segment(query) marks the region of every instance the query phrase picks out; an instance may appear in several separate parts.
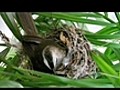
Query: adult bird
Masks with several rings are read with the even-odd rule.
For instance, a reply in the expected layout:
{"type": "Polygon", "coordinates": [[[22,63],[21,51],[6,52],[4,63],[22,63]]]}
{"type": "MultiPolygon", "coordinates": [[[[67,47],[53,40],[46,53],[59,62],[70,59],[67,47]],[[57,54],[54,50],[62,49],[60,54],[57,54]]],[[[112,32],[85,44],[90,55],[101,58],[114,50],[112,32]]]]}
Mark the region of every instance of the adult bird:
{"type": "Polygon", "coordinates": [[[38,31],[34,23],[31,13],[27,12],[17,12],[18,18],[19,18],[23,28],[26,34],[26,35],[23,36],[22,44],[24,49],[26,53],[30,59],[32,63],[33,69],[35,70],[44,72],[49,73],[55,73],[55,72],[60,65],[62,64],[63,60],[65,57],[67,53],[67,49],[64,48],[57,44],[54,40],[50,39],[45,39],[41,37],[38,33],[38,31]]]}

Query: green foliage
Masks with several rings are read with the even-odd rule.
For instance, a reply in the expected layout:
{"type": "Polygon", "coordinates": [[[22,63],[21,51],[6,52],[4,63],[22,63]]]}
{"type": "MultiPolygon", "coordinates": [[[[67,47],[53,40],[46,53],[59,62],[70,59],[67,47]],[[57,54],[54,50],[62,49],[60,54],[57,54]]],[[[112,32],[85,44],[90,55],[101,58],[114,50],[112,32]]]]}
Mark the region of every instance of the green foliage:
{"type": "MultiPolygon", "coordinates": [[[[120,61],[120,55],[119,57],[120,51],[120,45],[119,41],[120,37],[120,16],[119,12],[113,12],[117,18],[118,22],[116,22],[110,18],[109,17],[109,13],[107,12],[103,12],[103,14],[99,12],[35,12],[31,14],[38,16],[34,20],[36,26],[40,34],[40,35],[44,36],[52,30],[52,28],[56,28],[62,25],[63,21],[68,25],[72,25],[76,22],[77,27],[81,29],[82,25],[83,27],[82,29],[88,41],[95,46],[104,47],[106,48],[104,52],[99,51],[94,47],[93,46],[94,50],[90,53],[93,59],[97,64],[100,70],[97,73],[97,77],[95,78],[89,78],[89,77],[78,80],[75,80],[64,77],[49,74],[41,72],[34,71],[20,68],[18,65],[19,61],[20,63],[20,59],[19,55],[11,51],[10,47],[8,47],[0,53],[0,62],[4,64],[0,66],[0,87],[19,87],[17,88],[26,87],[89,87],[95,87],[99,88],[100,87],[105,88],[109,88],[120,87],[120,63],[118,62],[117,64],[113,64],[114,61],[120,61]],[[86,28],[86,24],[96,25],[103,26],[103,28],[94,33],[90,31],[90,30],[86,28]]],[[[22,28],[18,18],[15,13],[10,13],[2,12],[1,15],[4,21],[9,28],[17,39],[20,41],[22,39],[20,31],[21,29],[22,28]]],[[[3,45],[4,44],[0,44],[2,47],[3,45]]]]}

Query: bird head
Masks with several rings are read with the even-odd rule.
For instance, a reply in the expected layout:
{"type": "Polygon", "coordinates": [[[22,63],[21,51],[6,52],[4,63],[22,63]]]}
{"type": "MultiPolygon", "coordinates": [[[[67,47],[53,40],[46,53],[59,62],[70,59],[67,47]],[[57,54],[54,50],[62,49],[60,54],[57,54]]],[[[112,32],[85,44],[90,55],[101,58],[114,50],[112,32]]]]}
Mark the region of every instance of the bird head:
{"type": "Polygon", "coordinates": [[[66,49],[63,48],[56,43],[50,40],[51,41],[48,40],[46,41],[52,43],[50,44],[49,44],[44,48],[42,52],[43,60],[44,64],[50,69],[53,70],[54,74],[55,72],[62,64],[64,57],[65,59],[66,53],[66,49]]]}

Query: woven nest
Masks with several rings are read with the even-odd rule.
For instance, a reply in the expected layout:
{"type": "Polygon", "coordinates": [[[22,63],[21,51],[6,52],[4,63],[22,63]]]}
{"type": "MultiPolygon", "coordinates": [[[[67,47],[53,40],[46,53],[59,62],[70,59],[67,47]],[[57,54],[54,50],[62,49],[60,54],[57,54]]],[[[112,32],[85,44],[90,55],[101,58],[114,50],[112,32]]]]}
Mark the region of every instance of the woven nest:
{"type": "Polygon", "coordinates": [[[47,38],[51,39],[50,38],[54,40],[60,45],[65,48],[68,48],[68,53],[70,54],[68,54],[70,58],[69,62],[65,68],[62,67],[64,66],[60,66],[56,72],[56,74],[61,75],[63,75],[69,78],[77,79],[87,77],[85,76],[90,76],[95,73],[96,73],[97,67],[95,63],[92,59],[90,55],[89,54],[90,49],[90,45],[89,43],[82,32],[82,30],[78,29],[74,28],[76,27],[70,26],[64,25],[64,26],[55,30],[51,33],[46,36],[46,38],[47,38]]]}

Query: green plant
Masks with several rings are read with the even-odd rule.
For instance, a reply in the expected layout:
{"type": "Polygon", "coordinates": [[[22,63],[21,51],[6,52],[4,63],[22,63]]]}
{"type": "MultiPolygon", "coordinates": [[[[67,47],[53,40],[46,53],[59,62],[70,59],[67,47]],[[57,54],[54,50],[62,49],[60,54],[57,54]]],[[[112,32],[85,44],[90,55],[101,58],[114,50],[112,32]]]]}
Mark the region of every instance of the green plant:
{"type": "MultiPolygon", "coordinates": [[[[67,25],[71,25],[74,21],[76,23],[77,27],[83,30],[86,37],[89,41],[90,43],[94,45],[94,47],[98,46],[102,47],[106,47],[106,48],[105,52],[101,52],[96,49],[90,52],[93,59],[97,64],[100,70],[97,73],[98,76],[95,78],[86,78],[78,80],[75,80],[64,77],[62,77],[41,72],[34,71],[20,68],[18,66],[18,62],[20,61],[20,57],[15,53],[16,49],[13,50],[13,52],[11,51],[12,47],[8,47],[0,53],[0,61],[5,63],[5,66],[0,66],[0,79],[5,81],[9,83],[9,80],[14,81],[21,84],[24,87],[88,87],[86,88],[93,87],[98,87],[96,88],[102,87],[109,88],[120,87],[120,63],[114,64],[113,65],[113,61],[115,61],[120,60],[120,55],[119,57],[120,49],[120,45],[119,41],[120,35],[120,13],[118,12],[114,12],[115,15],[118,21],[117,23],[113,20],[109,18],[109,13],[107,12],[103,12],[103,14],[102,14],[98,12],[69,12],[65,13],[61,12],[35,12],[31,14],[33,15],[37,15],[37,18],[34,19],[34,22],[40,35],[44,35],[43,36],[53,28],[58,25],[60,25],[64,22],[60,21],[63,20],[67,25]],[[103,26],[103,28],[98,31],[93,33],[86,28],[85,24],[90,24],[103,26]],[[94,18],[96,19],[89,19],[89,17],[94,18]],[[31,75],[32,74],[36,75],[35,76],[31,75]],[[31,74],[28,74],[29,71],[31,74]],[[82,29],[82,25],[84,26],[82,29]],[[6,67],[6,68],[3,67],[7,66],[6,67]]],[[[21,41],[22,37],[20,33],[21,29],[22,28],[18,18],[17,19],[16,13],[13,13],[1,12],[1,16],[5,22],[16,38],[20,41],[21,41]],[[15,21],[16,19],[17,23],[15,21]]],[[[0,81],[0,83],[3,83],[3,81],[0,81]]],[[[3,86],[0,84],[1,88],[3,86]]]]}

